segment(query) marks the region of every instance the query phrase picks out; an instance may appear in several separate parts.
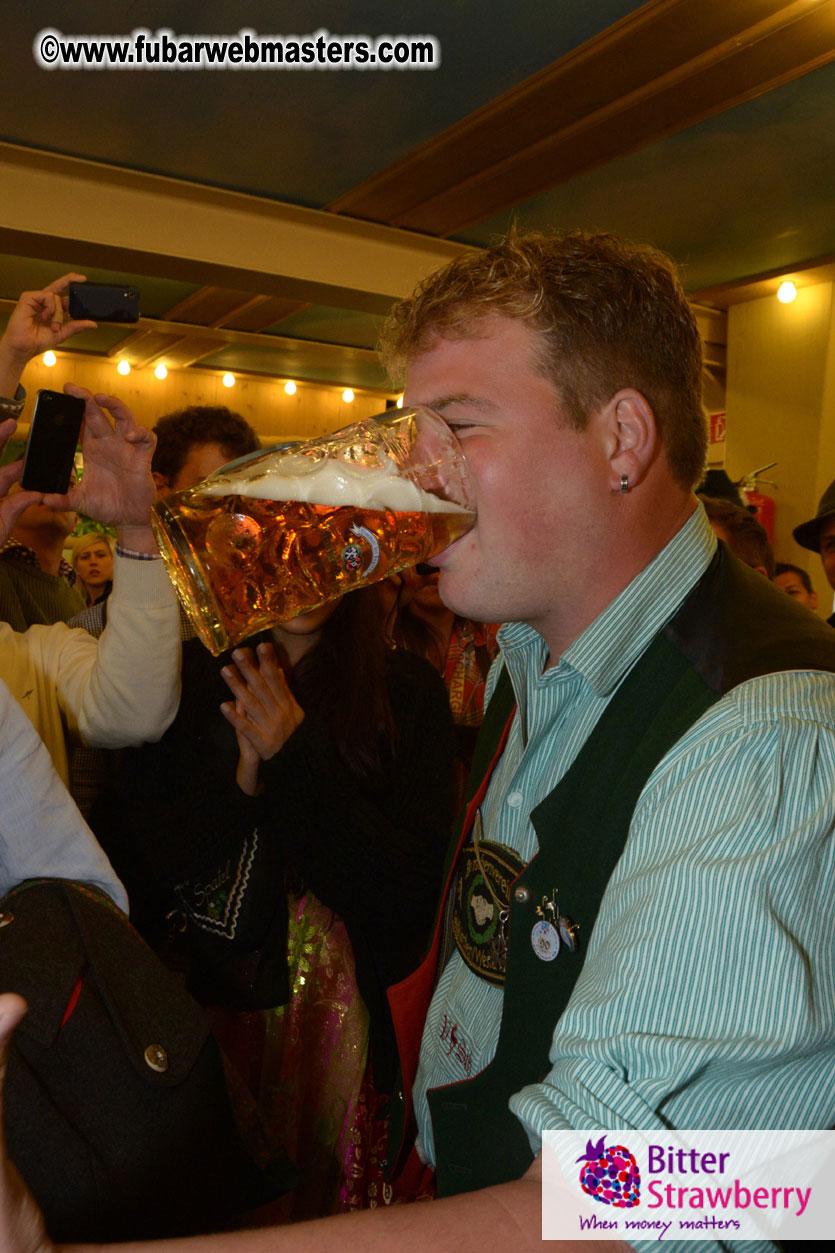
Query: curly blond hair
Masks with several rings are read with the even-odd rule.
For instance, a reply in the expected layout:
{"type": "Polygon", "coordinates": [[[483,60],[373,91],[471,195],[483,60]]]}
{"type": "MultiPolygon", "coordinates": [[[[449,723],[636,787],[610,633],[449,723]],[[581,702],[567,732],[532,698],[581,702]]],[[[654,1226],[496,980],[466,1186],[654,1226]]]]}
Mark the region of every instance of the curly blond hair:
{"type": "Polygon", "coordinates": [[[522,320],[540,335],[539,365],[556,389],[570,424],[582,430],[591,416],[619,390],[632,387],[644,395],[652,407],[671,471],[680,484],[689,489],[703,478],[707,447],[707,430],[701,396],[702,348],[694,313],[682,290],[673,262],[658,250],[608,234],[579,231],[549,234],[512,232],[489,248],[465,253],[425,279],[411,296],[395,305],[381,332],[381,358],[394,379],[402,379],[407,359],[428,350],[436,339],[474,338],[482,333],[483,320],[491,314],[522,320]]]}

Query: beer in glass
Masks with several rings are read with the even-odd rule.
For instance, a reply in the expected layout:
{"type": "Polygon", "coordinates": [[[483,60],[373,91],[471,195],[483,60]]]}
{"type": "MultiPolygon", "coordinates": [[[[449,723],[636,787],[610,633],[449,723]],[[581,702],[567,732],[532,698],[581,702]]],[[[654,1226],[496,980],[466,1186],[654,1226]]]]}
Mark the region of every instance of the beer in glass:
{"type": "Polygon", "coordinates": [[[152,521],[163,558],[199,639],[216,655],[275,623],[289,620],[347,592],[431,558],[469,530],[474,521],[471,481],[460,445],[441,417],[426,408],[392,410],[318,440],[261,451],[224,466],[198,485],[155,504],[152,521]]]}

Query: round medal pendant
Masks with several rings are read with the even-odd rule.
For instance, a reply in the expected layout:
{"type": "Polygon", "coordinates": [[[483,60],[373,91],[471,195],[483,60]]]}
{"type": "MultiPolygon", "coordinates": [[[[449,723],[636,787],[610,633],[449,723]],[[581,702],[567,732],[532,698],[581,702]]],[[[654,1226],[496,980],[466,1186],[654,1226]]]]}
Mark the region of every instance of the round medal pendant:
{"type": "Polygon", "coordinates": [[[560,945],[560,939],[557,930],[550,922],[543,920],[534,924],[531,934],[531,944],[534,952],[539,959],[545,961],[551,961],[555,959],[559,951],[560,945]]]}

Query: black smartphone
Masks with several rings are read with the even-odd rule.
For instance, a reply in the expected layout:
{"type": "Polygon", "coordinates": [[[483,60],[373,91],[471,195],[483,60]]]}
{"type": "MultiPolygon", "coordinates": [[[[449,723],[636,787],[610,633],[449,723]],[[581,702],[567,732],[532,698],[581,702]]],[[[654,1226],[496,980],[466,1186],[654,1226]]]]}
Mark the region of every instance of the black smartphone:
{"type": "Polygon", "coordinates": [[[68,490],[85,407],[84,399],[49,390],[38,391],[25,453],[20,483],[23,489],[47,493],[65,494],[68,490]]]}
{"type": "Polygon", "coordinates": [[[70,283],[68,307],[70,318],[74,320],[92,320],[99,322],[134,323],[138,321],[140,314],[139,302],[140,296],[139,289],[125,285],[88,283],[70,283]]]}

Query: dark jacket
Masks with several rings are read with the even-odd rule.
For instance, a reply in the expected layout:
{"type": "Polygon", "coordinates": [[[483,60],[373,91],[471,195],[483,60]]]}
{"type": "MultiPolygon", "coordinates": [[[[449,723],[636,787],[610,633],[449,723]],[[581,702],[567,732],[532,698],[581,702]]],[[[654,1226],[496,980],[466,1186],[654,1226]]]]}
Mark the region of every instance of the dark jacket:
{"type": "MultiPolygon", "coordinates": [[[[161,741],[125,753],[119,775],[94,808],[90,823],[128,889],[134,925],[157,947],[164,942],[165,915],[178,906],[177,885],[198,878],[211,881],[214,868],[235,861],[243,843],[257,827],[261,844],[255,866],[261,880],[255,910],[251,910],[239,946],[262,949],[266,942],[286,971],[286,871],[344,919],[354,952],[358,985],[370,1013],[375,1078],[381,1087],[392,1074],[394,1049],[385,989],[410,971],[422,955],[431,926],[452,819],[454,731],[445,690],[435,670],[422,659],[397,649],[388,655],[388,685],[396,737],[397,769],[373,786],[359,779],[342,758],[323,717],[309,712],[279,753],[261,768],[267,791],[259,798],[246,797],[234,783],[238,752],[235,734],[218,709],[231,696],[219,672],[227,658],[213,659],[198,641],[184,645],[183,694],[177,718],[161,741]]],[[[290,996],[286,985],[275,1004],[290,996]]]]}

